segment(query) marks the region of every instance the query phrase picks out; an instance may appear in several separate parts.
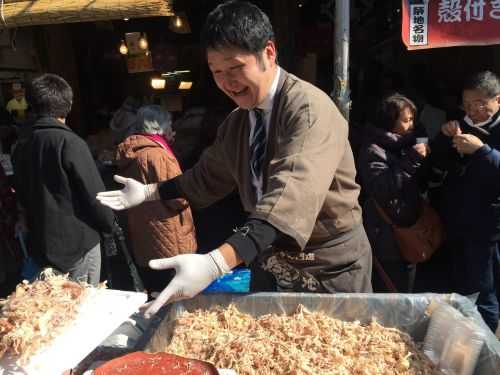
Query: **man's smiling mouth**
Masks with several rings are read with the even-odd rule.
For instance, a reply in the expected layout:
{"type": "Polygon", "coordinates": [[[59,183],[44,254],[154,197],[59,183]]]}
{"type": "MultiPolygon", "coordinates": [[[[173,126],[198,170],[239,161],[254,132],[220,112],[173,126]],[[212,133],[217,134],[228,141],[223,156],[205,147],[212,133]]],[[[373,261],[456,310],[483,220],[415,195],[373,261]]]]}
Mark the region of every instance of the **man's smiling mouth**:
{"type": "Polygon", "coordinates": [[[236,97],[238,96],[242,96],[246,94],[248,90],[248,87],[245,88],[239,91],[232,91],[232,90],[230,91],[231,95],[236,97]]]}

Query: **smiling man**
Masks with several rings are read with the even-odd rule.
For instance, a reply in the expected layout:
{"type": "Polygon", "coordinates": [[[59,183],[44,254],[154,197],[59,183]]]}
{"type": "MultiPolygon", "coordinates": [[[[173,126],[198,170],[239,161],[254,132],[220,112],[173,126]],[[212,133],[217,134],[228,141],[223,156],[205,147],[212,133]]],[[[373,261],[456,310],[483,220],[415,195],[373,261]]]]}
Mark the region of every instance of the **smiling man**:
{"type": "Polygon", "coordinates": [[[206,207],[237,189],[245,209],[249,214],[247,222],[217,249],[205,255],[193,254],[149,262],[156,269],[175,268],[176,276],[147,311],[147,315],[154,313],[165,303],[195,296],[215,279],[242,262],[269,276],[257,289],[305,292],[371,292],[371,249],[361,222],[361,210],[358,203],[359,187],[356,183],[353,156],[348,140],[348,126],[329,96],[314,86],[288,73],[277,65],[277,50],[272,26],[267,16],[251,3],[230,1],[220,5],[209,14],[201,36],[209,66],[218,87],[238,105],[220,127],[216,140],[193,168],[182,175],[162,183],[146,185],[127,179],[124,190],[100,193],[97,199],[114,209],[124,209],[141,203],[146,200],[186,197],[194,207],[206,207]]]}
{"type": "Polygon", "coordinates": [[[493,72],[486,71],[475,74],[466,80],[462,94],[463,105],[466,115],[462,120],[449,122],[443,125],[432,147],[433,153],[431,157],[435,166],[442,171],[445,176],[441,211],[444,217],[454,265],[456,290],[463,295],[479,293],[477,301],[478,310],[489,327],[495,332],[500,318],[499,302],[497,297],[500,271],[500,252],[499,248],[500,234],[500,80],[493,72]]]}

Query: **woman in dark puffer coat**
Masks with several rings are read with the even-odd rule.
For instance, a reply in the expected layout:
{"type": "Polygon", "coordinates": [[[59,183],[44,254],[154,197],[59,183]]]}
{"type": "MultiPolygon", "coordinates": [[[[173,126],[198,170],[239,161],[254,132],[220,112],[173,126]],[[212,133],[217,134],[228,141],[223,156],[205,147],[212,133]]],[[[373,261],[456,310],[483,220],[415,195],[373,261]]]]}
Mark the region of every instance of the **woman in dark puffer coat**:
{"type": "MultiPolygon", "coordinates": [[[[399,93],[384,98],[377,109],[375,124],[367,127],[365,140],[358,159],[358,172],[365,199],[363,210],[365,228],[373,249],[373,253],[396,287],[399,292],[412,292],[416,266],[405,262],[402,258],[391,227],[381,216],[375,205],[375,201],[397,226],[412,226],[417,220],[423,173],[424,162],[431,151],[425,141],[417,144],[414,124],[417,110],[413,102],[399,93]]],[[[373,286],[375,291],[383,292],[388,290],[378,278],[377,271],[374,271],[373,286]]]]}

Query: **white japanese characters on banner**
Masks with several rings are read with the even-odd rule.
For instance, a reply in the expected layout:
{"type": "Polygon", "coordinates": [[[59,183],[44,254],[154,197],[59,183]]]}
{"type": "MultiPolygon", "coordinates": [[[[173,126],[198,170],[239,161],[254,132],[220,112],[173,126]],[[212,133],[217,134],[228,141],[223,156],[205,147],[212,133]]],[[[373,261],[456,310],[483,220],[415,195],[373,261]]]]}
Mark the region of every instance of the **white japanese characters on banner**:
{"type": "Polygon", "coordinates": [[[461,22],[462,20],[469,22],[474,20],[479,21],[483,21],[485,17],[485,8],[488,2],[490,6],[489,12],[486,13],[486,17],[498,20],[500,19],[500,0],[467,0],[463,1],[459,0],[442,0],[439,2],[438,19],[439,23],[443,22],[447,23],[454,22],[461,22]]]}
{"type": "Polygon", "coordinates": [[[483,45],[500,44],[500,0],[402,0],[402,38],[408,49],[415,49],[467,45],[483,45]]]}

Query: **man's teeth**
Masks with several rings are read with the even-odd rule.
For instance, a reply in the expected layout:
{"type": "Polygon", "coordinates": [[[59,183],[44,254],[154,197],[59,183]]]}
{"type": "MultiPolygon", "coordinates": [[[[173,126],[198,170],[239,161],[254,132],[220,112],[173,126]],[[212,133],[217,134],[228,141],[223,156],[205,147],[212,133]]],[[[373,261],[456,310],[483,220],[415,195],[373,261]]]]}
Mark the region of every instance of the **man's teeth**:
{"type": "Polygon", "coordinates": [[[242,94],[245,93],[246,89],[246,88],[239,91],[233,91],[233,95],[237,96],[242,94]]]}

